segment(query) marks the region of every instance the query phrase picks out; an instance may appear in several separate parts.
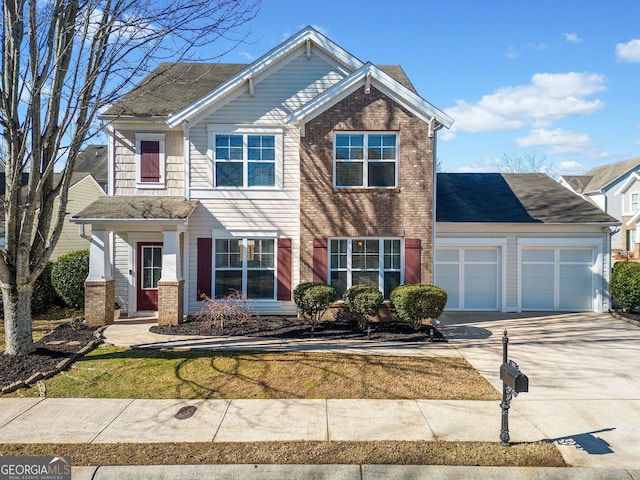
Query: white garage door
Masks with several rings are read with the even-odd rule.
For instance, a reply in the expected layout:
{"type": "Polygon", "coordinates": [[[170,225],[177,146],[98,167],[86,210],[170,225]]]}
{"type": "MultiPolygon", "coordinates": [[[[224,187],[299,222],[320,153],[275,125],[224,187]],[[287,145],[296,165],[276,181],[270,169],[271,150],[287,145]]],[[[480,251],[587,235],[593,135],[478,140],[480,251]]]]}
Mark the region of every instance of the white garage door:
{"type": "Polygon", "coordinates": [[[523,248],[521,264],[521,298],[523,310],[580,311],[592,311],[594,307],[594,263],[595,253],[592,248],[523,248]]]}
{"type": "Polygon", "coordinates": [[[501,303],[501,274],[499,249],[494,247],[484,248],[437,248],[436,253],[436,266],[435,283],[446,291],[448,296],[446,310],[499,310],[501,303]]]}

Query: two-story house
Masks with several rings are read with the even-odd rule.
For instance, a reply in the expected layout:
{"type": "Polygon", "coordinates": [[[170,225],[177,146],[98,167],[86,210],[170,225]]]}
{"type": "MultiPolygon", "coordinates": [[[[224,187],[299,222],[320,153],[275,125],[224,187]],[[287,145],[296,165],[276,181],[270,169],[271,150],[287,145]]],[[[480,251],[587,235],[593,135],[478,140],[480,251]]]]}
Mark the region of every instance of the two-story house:
{"type": "Polygon", "coordinates": [[[588,171],[583,175],[569,175],[561,176],[558,180],[561,184],[570,190],[595,204],[602,210],[622,222],[621,228],[613,235],[611,244],[612,252],[617,254],[620,250],[631,252],[636,258],[640,257],[640,246],[636,242],[640,240],[636,232],[640,226],[638,219],[640,212],[640,185],[638,181],[640,177],[640,158],[631,159],[596,167],[588,171]]]}
{"type": "Polygon", "coordinates": [[[164,63],[102,115],[109,126],[109,196],[98,200],[73,218],[79,225],[91,225],[90,270],[86,283],[86,319],[91,325],[112,322],[114,300],[130,315],[156,313],[160,324],[179,323],[185,313],[197,313],[206,297],[222,298],[237,290],[251,300],[256,314],[295,314],[291,291],[300,282],[319,281],[334,285],[339,295],[354,284],[377,286],[386,296],[400,283],[441,282],[450,293],[449,309],[468,310],[578,309],[602,311],[606,306],[608,227],[617,221],[552,181],[541,177],[471,176],[448,174],[436,182],[434,167],[437,131],[452,125],[452,119],[418,95],[401,68],[363,62],[309,26],[249,65],[164,63]],[[565,203],[575,198],[569,213],[556,207],[565,203]],[[562,287],[568,282],[580,286],[581,292],[562,287]]]}

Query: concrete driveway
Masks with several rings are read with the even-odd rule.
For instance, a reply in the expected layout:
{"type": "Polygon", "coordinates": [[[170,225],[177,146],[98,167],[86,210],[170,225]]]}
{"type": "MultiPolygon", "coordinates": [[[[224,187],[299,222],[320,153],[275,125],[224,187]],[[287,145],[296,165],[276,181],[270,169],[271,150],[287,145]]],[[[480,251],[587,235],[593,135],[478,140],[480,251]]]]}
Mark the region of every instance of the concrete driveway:
{"type": "MultiPolygon", "coordinates": [[[[539,313],[506,314],[497,312],[450,312],[441,317],[441,330],[467,360],[491,383],[501,391],[502,384],[499,378],[499,368],[502,361],[502,334],[506,328],[509,338],[509,358],[515,361],[529,378],[529,392],[521,394],[513,400],[511,410],[520,413],[539,429],[544,436],[555,440],[567,463],[574,466],[640,469],[640,328],[606,314],[584,313],[553,314],[539,313]]],[[[500,408],[496,404],[496,423],[498,433],[500,428],[500,408]]]]}

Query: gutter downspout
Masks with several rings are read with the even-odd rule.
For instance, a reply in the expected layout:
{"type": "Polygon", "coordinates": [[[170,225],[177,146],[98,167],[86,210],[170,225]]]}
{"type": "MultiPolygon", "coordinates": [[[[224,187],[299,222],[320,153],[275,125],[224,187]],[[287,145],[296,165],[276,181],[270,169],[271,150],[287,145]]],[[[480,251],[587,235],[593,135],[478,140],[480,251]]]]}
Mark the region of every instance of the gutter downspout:
{"type": "Polygon", "coordinates": [[[429,138],[433,138],[432,183],[432,241],[431,272],[432,277],[430,283],[435,284],[435,277],[436,269],[435,265],[436,235],[436,231],[437,185],[437,174],[436,170],[437,160],[437,131],[444,127],[441,123],[436,123],[436,119],[432,117],[429,123],[429,138]]]}

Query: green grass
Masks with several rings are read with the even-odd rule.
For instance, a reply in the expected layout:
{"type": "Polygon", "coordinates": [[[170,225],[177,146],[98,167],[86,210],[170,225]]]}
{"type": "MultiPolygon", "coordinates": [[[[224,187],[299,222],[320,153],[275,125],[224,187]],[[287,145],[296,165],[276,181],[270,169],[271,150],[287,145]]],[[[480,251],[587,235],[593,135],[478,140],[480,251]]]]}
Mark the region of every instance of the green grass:
{"type": "MultiPolygon", "coordinates": [[[[103,345],[74,363],[73,367],[46,381],[47,397],[127,398],[173,398],[186,399],[209,398],[227,399],[246,398],[294,398],[303,399],[326,398],[416,399],[499,400],[499,393],[462,358],[399,357],[312,353],[223,353],[208,351],[166,351],[146,349],[130,349],[103,345]]],[[[37,389],[19,391],[15,395],[37,395],[37,389]]]]}

